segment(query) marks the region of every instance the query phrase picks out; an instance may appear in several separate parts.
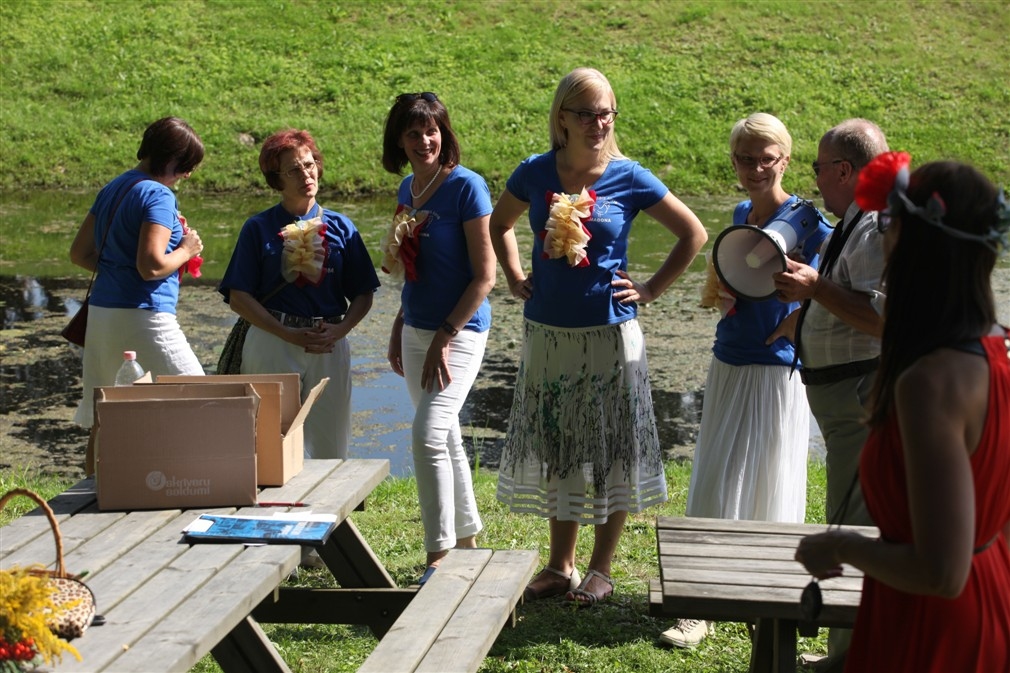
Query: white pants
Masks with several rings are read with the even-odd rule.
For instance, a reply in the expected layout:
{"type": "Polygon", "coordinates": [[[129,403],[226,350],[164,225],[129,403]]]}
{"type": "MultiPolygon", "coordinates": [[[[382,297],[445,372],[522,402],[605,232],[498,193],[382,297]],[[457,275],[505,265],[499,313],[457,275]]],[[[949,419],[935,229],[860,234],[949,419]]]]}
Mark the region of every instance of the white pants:
{"type": "Polygon", "coordinates": [[[150,372],[153,377],[164,375],[204,375],[204,370],[189,344],[179,325],[175,314],[142,309],[112,308],[90,306],[89,311],[82,371],[83,396],[75,415],[75,423],[90,429],[93,423],[93,392],[95,387],[114,386],[116,375],[123,361],[123,351],[136,350],[138,361],[146,372],[150,372]]]}
{"type": "Polygon", "coordinates": [[[299,373],[301,378],[301,398],[303,402],[309,391],[324,378],[329,377],[329,381],[315,402],[304,424],[304,454],[306,458],[347,459],[350,436],[351,398],[350,350],[346,337],[335,343],[333,352],[325,354],[306,353],[303,347],[291,344],[254,326],[250,326],[243,348],[241,374],[299,373]]]}
{"type": "Polygon", "coordinates": [[[476,378],[484,355],[488,334],[463,329],[452,340],[449,347],[449,370],[453,381],[444,389],[439,391],[436,384],[431,392],[421,388],[421,377],[424,360],[435,332],[404,325],[402,332],[402,360],[405,379],[415,410],[412,436],[413,456],[424,535],[426,552],[437,552],[453,548],[459,539],[476,535],[483,527],[475,501],[469,463],[464,450],[459,422],[459,413],[476,378]]]}

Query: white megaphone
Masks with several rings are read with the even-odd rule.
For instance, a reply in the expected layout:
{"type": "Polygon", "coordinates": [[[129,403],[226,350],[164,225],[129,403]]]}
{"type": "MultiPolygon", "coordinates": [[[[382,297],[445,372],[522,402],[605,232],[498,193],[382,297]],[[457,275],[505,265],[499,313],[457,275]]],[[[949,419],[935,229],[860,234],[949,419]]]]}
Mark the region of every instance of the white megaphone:
{"type": "Polygon", "coordinates": [[[790,219],[775,219],[762,228],[750,225],[732,226],[724,230],[716,239],[713,250],[713,260],[716,271],[721,281],[738,296],[755,301],[771,298],[776,292],[772,275],[786,270],[786,254],[795,247],[802,244],[810,234],[817,230],[818,221],[809,222],[805,217],[794,217],[790,219]]]}

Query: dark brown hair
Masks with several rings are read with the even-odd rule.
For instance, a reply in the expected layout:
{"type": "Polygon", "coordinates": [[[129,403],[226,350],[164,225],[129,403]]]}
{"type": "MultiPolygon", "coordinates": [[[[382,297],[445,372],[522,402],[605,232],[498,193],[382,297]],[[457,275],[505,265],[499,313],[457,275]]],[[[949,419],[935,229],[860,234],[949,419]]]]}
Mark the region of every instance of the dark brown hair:
{"type": "Polygon", "coordinates": [[[268,137],[262,145],[259,157],[259,166],[269,186],[276,191],[283,191],[283,183],[279,174],[281,155],[285,152],[303,147],[308,148],[317,164],[318,170],[317,184],[321,184],[323,176],[323,157],[312,136],[305,130],[287,129],[275,133],[268,137]]]}
{"type": "MultiPolygon", "coordinates": [[[[956,238],[905,210],[898,215],[900,230],[885,267],[883,282],[886,298],[880,367],[871,397],[870,425],[880,425],[893,407],[895,385],[901,374],[919,358],[938,348],[955,345],[982,336],[997,320],[991,277],[997,256],[996,252],[980,242],[956,238]]],[[[911,174],[907,194],[912,203],[920,207],[936,193],[942,200],[946,210],[942,220],[946,226],[973,234],[985,234],[996,224],[997,189],[988,179],[971,166],[950,161],[925,164],[911,174]]]]}
{"type": "Polygon", "coordinates": [[[404,149],[399,145],[401,136],[406,130],[419,123],[424,124],[435,123],[439,128],[442,136],[439,160],[441,164],[450,168],[460,164],[460,150],[458,141],[452,129],[447,109],[434,93],[421,94],[402,94],[398,96],[388,115],[384,130],[382,164],[386,171],[399,175],[408,163],[408,159],[404,149]]]}
{"type": "Polygon", "coordinates": [[[202,162],[204,155],[204,147],[201,140],[188,123],[178,117],[165,117],[154,122],[146,128],[136,158],[142,161],[148,158],[151,173],[156,176],[164,175],[170,163],[175,159],[174,173],[179,174],[191,172],[202,162]]]}

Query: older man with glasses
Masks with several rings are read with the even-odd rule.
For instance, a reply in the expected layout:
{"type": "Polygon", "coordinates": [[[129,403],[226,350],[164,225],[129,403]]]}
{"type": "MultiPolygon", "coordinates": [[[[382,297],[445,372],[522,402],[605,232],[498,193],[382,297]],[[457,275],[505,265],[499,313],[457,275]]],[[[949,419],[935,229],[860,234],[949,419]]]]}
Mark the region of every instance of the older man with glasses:
{"type": "MultiPolygon", "coordinates": [[[[826,209],[841,219],[826,243],[817,269],[789,259],[786,272],[775,275],[776,288],[782,301],[803,301],[802,307],[782,329],[793,330],[809,405],[824,438],[826,450],[827,482],[826,516],[830,523],[872,525],[858,482],[846,496],[856,477],[861,450],[868,434],[865,408],[879,361],[883,300],[880,285],[884,262],[881,234],[877,231],[877,212],[862,212],[854,202],[859,171],[875,156],[889,150],[881,128],[866,119],[849,119],[829,130],[820,140],[817,157],[812,165],[826,209]]],[[[817,663],[817,670],[841,670],[851,631],[833,628],[829,636],[829,656],[817,663]]]]}

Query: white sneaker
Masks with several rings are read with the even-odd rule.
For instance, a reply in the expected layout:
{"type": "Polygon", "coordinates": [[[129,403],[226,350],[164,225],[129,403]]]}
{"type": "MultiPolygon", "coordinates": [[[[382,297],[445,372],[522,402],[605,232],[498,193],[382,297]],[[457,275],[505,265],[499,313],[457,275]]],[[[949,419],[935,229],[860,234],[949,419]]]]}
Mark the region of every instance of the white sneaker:
{"type": "Polygon", "coordinates": [[[691,648],[696,646],[709,634],[710,628],[706,620],[688,619],[678,619],[672,627],[661,634],[659,639],[662,643],[678,647],[691,648]]]}

